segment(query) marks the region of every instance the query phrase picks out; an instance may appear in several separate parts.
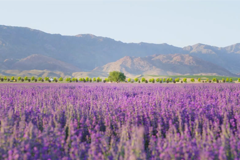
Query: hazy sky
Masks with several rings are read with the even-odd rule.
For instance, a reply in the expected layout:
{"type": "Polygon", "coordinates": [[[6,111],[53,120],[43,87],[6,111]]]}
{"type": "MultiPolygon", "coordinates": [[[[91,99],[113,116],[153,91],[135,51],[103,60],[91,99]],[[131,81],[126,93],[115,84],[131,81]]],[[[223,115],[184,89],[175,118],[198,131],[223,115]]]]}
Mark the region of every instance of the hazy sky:
{"type": "Polygon", "coordinates": [[[50,33],[58,33],[63,35],[92,34],[99,36],[107,37],[124,42],[133,42],[166,43],[181,47],[198,43],[210,44],[221,47],[231,45],[236,43],[240,43],[240,1],[236,0],[228,0],[224,1],[218,0],[150,0],[143,1],[131,0],[113,0],[109,1],[95,0],[78,0],[80,1],[68,0],[63,1],[55,0],[33,0],[29,1],[13,0],[0,0],[0,25],[5,25],[29,27],[34,29],[38,29],[50,33]]]}

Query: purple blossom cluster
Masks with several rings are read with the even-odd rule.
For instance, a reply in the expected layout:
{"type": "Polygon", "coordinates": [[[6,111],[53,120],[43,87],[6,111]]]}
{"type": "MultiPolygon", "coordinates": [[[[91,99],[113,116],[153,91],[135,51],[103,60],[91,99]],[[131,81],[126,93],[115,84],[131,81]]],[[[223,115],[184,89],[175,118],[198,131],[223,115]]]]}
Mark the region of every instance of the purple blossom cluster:
{"type": "Polygon", "coordinates": [[[206,160],[217,159],[221,160],[230,159],[240,159],[240,84],[178,84],[174,85],[156,84],[5,84],[0,86],[0,159],[9,160],[47,159],[78,160],[82,159],[95,160],[109,159],[120,160],[138,160],[142,159],[161,160],[183,159],[206,160]]]}

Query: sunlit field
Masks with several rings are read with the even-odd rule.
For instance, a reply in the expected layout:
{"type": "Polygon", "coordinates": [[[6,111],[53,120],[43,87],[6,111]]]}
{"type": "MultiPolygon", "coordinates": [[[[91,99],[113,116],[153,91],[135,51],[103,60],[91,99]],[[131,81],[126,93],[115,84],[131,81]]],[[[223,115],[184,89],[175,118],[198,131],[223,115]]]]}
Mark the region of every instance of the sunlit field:
{"type": "Polygon", "coordinates": [[[94,160],[109,159],[121,160],[150,159],[154,160],[163,159],[192,159],[196,160],[219,159],[240,159],[240,84],[148,84],[126,84],[82,83],[68,84],[64,83],[60,84],[55,83],[49,84],[12,84],[0,84],[0,159],[61,159],[65,160],[86,159],[94,160]]]}

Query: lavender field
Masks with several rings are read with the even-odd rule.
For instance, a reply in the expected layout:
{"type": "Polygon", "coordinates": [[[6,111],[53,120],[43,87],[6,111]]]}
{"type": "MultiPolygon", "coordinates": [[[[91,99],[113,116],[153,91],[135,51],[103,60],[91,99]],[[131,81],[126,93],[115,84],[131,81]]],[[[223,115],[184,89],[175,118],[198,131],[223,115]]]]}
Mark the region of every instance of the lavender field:
{"type": "Polygon", "coordinates": [[[240,84],[176,84],[172,85],[156,84],[89,84],[78,83],[74,84],[4,84],[0,85],[0,159],[6,159],[10,160],[15,159],[56,159],[71,160],[80,159],[99,160],[104,159],[125,160],[150,159],[155,160],[162,159],[166,160],[181,159],[207,160],[214,159],[240,159],[240,84]]]}

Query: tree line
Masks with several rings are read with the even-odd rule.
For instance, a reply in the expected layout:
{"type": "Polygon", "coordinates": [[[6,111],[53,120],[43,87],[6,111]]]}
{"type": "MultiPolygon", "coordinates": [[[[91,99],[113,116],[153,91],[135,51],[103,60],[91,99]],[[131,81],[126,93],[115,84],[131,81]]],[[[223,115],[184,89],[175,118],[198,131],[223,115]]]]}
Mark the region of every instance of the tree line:
{"type": "MultiPolygon", "coordinates": [[[[133,78],[135,79],[127,78],[126,80],[126,75],[125,77],[124,73],[116,71],[112,71],[114,72],[110,72],[108,78],[102,79],[100,77],[94,78],[88,78],[90,77],[82,78],[71,78],[69,77],[64,79],[63,77],[57,78],[55,77],[50,79],[49,77],[44,77],[46,78],[39,77],[37,78],[33,76],[30,78],[26,76],[25,77],[21,77],[15,78],[16,77],[7,78],[7,76],[1,77],[0,76],[0,81],[2,82],[6,81],[11,82],[18,82],[16,81],[22,82],[26,81],[27,82],[64,82],[62,81],[71,82],[114,82],[118,82],[135,83],[133,82],[142,83],[170,83],[170,82],[174,83],[179,82],[184,83],[188,83],[187,78],[183,78],[181,81],[180,78],[174,78],[176,79],[170,78],[155,78],[157,79],[152,78],[147,80],[146,78],[142,77],[141,79],[139,78],[133,78]]],[[[220,80],[216,78],[213,78],[211,81],[208,77],[206,80],[202,80],[201,78],[196,79],[192,78],[189,80],[192,82],[199,81],[197,82],[208,83],[214,82],[217,83],[223,82],[221,83],[229,82],[233,82],[232,78],[227,78],[225,79],[223,78],[220,80]]],[[[238,82],[240,82],[240,78],[238,78],[238,82]]]]}

